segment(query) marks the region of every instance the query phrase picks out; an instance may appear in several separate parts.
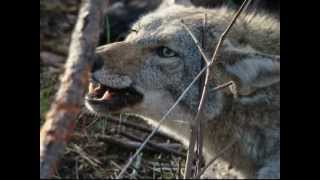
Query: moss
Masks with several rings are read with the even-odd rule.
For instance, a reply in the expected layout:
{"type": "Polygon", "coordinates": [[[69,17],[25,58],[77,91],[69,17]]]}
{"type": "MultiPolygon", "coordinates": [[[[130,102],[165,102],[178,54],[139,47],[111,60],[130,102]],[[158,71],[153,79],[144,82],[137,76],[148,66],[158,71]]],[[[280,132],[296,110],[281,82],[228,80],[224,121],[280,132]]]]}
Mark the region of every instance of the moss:
{"type": "Polygon", "coordinates": [[[50,88],[47,88],[40,90],[40,114],[41,118],[43,118],[45,113],[48,111],[49,107],[50,103],[49,105],[49,101],[50,95],[51,95],[53,90],[49,87],[50,88]]]}
{"type": "Polygon", "coordinates": [[[44,120],[45,114],[49,109],[53,98],[56,92],[56,85],[58,81],[58,74],[54,74],[49,72],[48,70],[49,69],[44,67],[39,69],[41,70],[40,77],[40,126],[43,120],[44,120]]]}

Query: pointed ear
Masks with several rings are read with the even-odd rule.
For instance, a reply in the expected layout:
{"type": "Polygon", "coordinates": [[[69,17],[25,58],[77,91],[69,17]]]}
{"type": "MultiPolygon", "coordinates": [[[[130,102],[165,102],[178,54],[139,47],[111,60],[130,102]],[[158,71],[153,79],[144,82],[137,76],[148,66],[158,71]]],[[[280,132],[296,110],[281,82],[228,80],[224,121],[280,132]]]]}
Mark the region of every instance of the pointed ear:
{"type": "Polygon", "coordinates": [[[230,76],[230,80],[231,78],[236,83],[237,93],[240,95],[249,95],[257,89],[269,86],[280,81],[280,56],[264,54],[252,50],[248,50],[238,49],[233,48],[228,50],[224,53],[228,54],[223,59],[224,72],[225,71],[227,76],[230,76]]]}
{"type": "Polygon", "coordinates": [[[171,5],[179,5],[188,6],[192,6],[192,4],[191,0],[162,0],[162,2],[159,8],[165,8],[170,6],[171,5]]]}

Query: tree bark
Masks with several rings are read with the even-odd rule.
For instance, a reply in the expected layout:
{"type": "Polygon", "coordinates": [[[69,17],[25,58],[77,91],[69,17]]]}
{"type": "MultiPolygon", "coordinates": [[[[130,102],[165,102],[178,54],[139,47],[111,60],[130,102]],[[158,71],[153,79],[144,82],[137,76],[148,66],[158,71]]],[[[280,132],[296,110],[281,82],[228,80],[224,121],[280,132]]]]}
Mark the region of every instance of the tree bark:
{"type": "Polygon", "coordinates": [[[54,166],[63,152],[70,136],[75,126],[75,121],[80,111],[80,109],[86,89],[88,85],[88,80],[93,58],[92,58],[95,52],[95,49],[98,44],[99,37],[104,15],[104,8],[106,10],[107,2],[103,0],[84,0],[81,8],[79,12],[78,20],[72,35],[72,39],[69,49],[69,55],[65,65],[65,71],[60,81],[60,87],[56,95],[55,100],[46,116],[46,121],[42,127],[40,133],[40,178],[49,178],[52,174],[54,166]]]}

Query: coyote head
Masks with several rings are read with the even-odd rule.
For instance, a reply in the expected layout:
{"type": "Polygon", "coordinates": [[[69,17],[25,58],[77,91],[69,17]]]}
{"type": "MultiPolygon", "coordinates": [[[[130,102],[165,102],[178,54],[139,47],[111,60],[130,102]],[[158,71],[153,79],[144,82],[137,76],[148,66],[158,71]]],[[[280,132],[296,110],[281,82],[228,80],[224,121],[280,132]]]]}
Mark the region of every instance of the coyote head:
{"type": "MultiPolygon", "coordinates": [[[[223,8],[207,10],[201,8],[187,7],[177,5],[158,10],[143,17],[132,26],[132,32],[122,41],[98,47],[96,51],[96,63],[92,72],[92,79],[86,99],[86,106],[91,110],[97,113],[115,113],[124,112],[140,114],[151,119],[160,119],[173,104],[199,72],[201,68],[201,56],[194,42],[181,23],[182,18],[200,42],[205,36],[205,53],[210,59],[221,34],[227,26],[231,19],[234,11],[223,8]],[[205,12],[208,18],[206,29],[203,33],[203,18],[205,12]]],[[[228,103],[233,102],[233,97],[228,89],[213,92],[211,88],[231,80],[235,82],[238,94],[242,96],[249,96],[259,89],[265,88],[280,81],[280,58],[274,55],[279,54],[279,23],[273,19],[262,16],[247,16],[239,18],[221,48],[217,61],[210,69],[210,75],[208,87],[208,95],[204,105],[204,116],[207,120],[212,119],[221,113],[228,103]]],[[[199,80],[188,92],[169,117],[170,120],[189,120],[197,109],[200,94],[199,80]]]]}

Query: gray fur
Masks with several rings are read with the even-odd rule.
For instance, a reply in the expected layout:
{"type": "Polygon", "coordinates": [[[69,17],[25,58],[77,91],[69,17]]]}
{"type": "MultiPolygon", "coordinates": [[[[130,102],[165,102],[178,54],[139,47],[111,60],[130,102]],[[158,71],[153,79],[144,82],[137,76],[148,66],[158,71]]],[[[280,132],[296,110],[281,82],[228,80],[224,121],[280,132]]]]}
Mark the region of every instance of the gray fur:
{"type": "MultiPolygon", "coordinates": [[[[239,142],[211,166],[204,176],[212,178],[280,178],[280,172],[280,35],[280,23],[267,15],[250,15],[240,16],[227,38],[218,56],[218,61],[211,69],[208,97],[204,106],[206,122],[204,133],[204,151],[206,160],[210,159],[232,139],[237,138],[239,142]],[[228,88],[217,92],[210,91],[216,86],[231,80],[235,82],[239,97],[235,98],[228,88]],[[231,162],[233,169],[227,169],[231,162]]],[[[108,74],[116,74],[129,77],[136,88],[144,94],[144,100],[140,104],[121,110],[125,112],[137,114],[153,125],[157,125],[157,122],[171,106],[200,70],[201,62],[201,56],[191,38],[180,23],[181,18],[201,41],[202,15],[207,12],[208,18],[208,31],[206,35],[207,46],[204,52],[210,57],[217,43],[219,36],[227,26],[231,19],[234,11],[224,7],[217,9],[206,9],[173,5],[166,8],[162,7],[138,20],[132,28],[138,31],[130,33],[125,41],[106,45],[98,48],[97,54],[106,60],[103,69],[109,73],[103,75],[96,72],[92,75],[109,85],[105,80],[108,74]],[[177,57],[164,58],[157,55],[156,49],[162,46],[168,47],[177,53],[177,57]]],[[[190,90],[179,105],[170,115],[161,128],[162,131],[180,140],[187,146],[190,132],[189,122],[194,116],[197,108],[199,97],[199,86],[197,82],[190,90]]],[[[103,113],[109,113],[88,104],[89,109],[103,113]]],[[[112,85],[116,87],[117,80],[112,80],[112,85]]],[[[124,85],[120,81],[119,86],[124,85]]]]}

